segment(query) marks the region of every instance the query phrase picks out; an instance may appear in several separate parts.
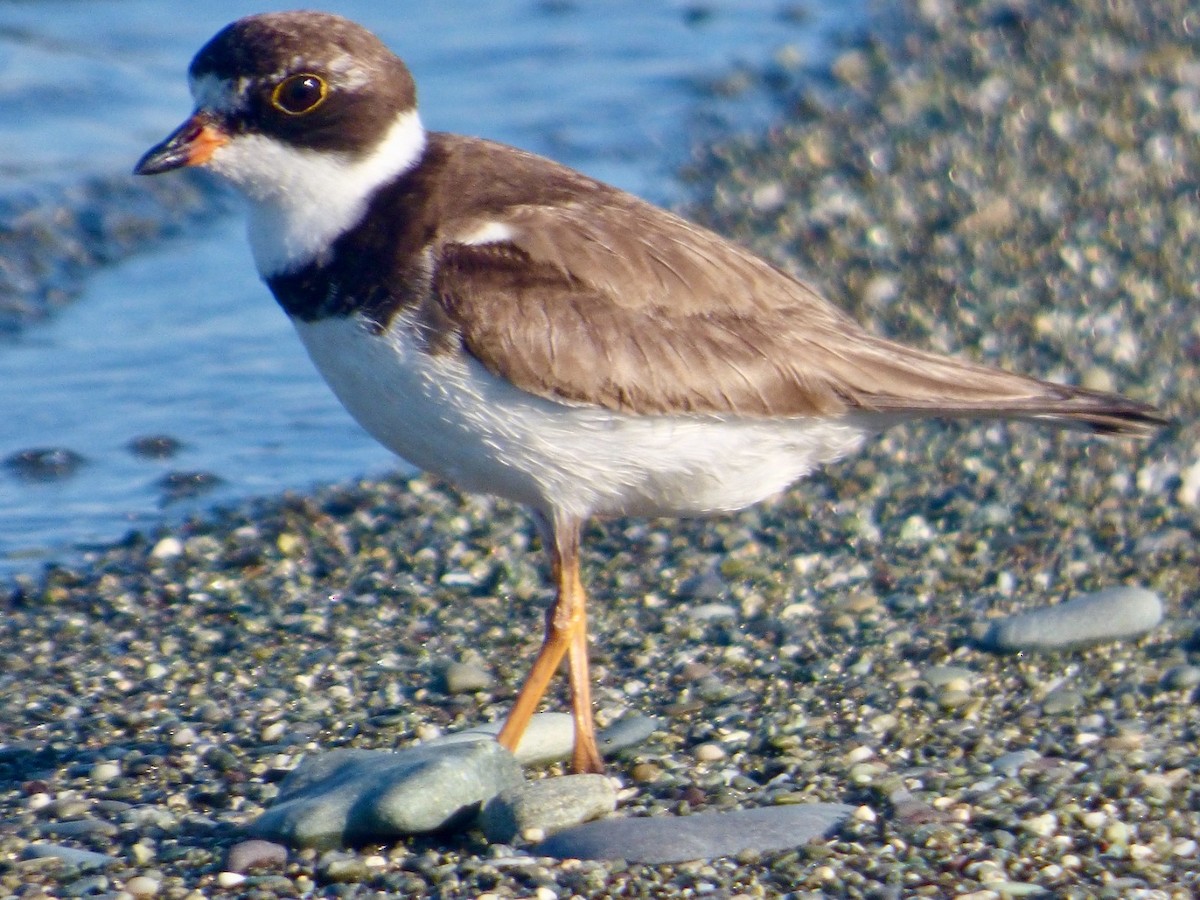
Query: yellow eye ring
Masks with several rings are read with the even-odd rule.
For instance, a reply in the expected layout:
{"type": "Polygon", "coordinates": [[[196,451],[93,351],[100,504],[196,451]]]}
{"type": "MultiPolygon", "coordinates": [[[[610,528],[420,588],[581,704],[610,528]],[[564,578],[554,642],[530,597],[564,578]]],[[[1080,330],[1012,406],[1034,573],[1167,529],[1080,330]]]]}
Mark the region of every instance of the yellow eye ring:
{"type": "Polygon", "coordinates": [[[274,89],[271,96],[272,106],[285,114],[295,116],[303,115],[313,111],[325,100],[328,94],[328,85],[322,77],[309,73],[301,73],[290,76],[279,83],[274,89]]]}

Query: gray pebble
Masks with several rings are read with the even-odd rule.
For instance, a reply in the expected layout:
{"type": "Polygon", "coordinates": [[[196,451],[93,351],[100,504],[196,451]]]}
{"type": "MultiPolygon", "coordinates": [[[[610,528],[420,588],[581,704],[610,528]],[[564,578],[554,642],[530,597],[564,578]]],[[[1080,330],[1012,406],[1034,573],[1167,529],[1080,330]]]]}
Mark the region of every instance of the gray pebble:
{"type": "Polygon", "coordinates": [[[602,754],[608,756],[643,743],[653,734],[662,729],[662,722],[657,719],[639,714],[624,716],[598,734],[598,744],[602,754]]]}
{"type": "Polygon", "coordinates": [[[1163,620],[1163,603],[1157,594],[1140,587],[1115,587],[1078,597],[1066,602],[1016,615],[990,623],[980,640],[985,648],[998,651],[1010,651],[1052,649],[1133,637],[1151,630],[1163,620]]]}
{"type": "MultiPolygon", "coordinates": [[[[574,725],[572,717],[565,713],[542,713],[533,716],[514,754],[518,764],[525,766],[538,766],[567,759],[571,756],[574,745],[574,725]]],[[[431,747],[467,742],[494,741],[502,726],[503,722],[490,722],[428,741],[420,746],[431,747]]]]}
{"type": "Polygon", "coordinates": [[[687,578],[679,584],[676,592],[678,597],[683,600],[704,602],[709,601],[717,601],[728,594],[728,587],[719,574],[713,571],[710,571],[687,578]]]}
{"type": "Polygon", "coordinates": [[[60,896],[69,898],[93,896],[107,892],[110,885],[109,879],[103,875],[94,875],[81,878],[63,886],[60,890],[60,896]]]}
{"type": "Polygon", "coordinates": [[[355,883],[363,881],[370,875],[369,870],[362,858],[355,854],[328,852],[321,857],[317,865],[317,869],[322,881],[334,883],[355,883]]]}
{"type": "Polygon", "coordinates": [[[437,689],[449,695],[467,694],[485,690],[493,686],[494,680],[490,672],[477,665],[463,662],[451,662],[442,668],[436,680],[437,689]]]}
{"type": "Polygon", "coordinates": [[[115,857],[91,851],[55,844],[34,843],[24,847],[23,854],[25,858],[52,858],[61,860],[65,863],[83,869],[104,867],[120,861],[115,857]]]}
{"type": "Polygon", "coordinates": [[[505,790],[486,803],[480,815],[479,824],[490,842],[507,843],[517,836],[536,830],[544,836],[612,813],[616,809],[617,795],[612,782],[603,775],[579,774],[528,782],[505,790]]]}
{"type": "Polygon", "coordinates": [[[1200,685],[1200,667],[1189,665],[1180,665],[1173,667],[1165,672],[1161,680],[1162,687],[1167,690],[1189,690],[1200,685]]]}
{"type": "Polygon", "coordinates": [[[1009,776],[1017,774],[1021,768],[1041,758],[1041,753],[1029,748],[1004,753],[991,762],[992,771],[1009,776]]]}
{"type": "Polygon", "coordinates": [[[975,672],[964,667],[947,665],[936,665],[930,667],[922,672],[921,677],[925,682],[934,687],[943,687],[961,683],[968,686],[976,680],[977,676],[975,672]]]}
{"type": "Polygon", "coordinates": [[[265,840],[253,839],[234,844],[229,850],[225,864],[225,869],[232,872],[243,873],[255,868],[280,867],[286,863],[288,852],[285,846],[265,840]]]}
{"type": "Polygon", "coordinates": [[[1043,712],[1048,715],[1060,715],[1074,711],[1080,708],[1084,702],[1083,696],[1077,691],[1069,689],[1057,689],[1048,693],[1042,701],[1043,712]]]}
{"type": "Polygon", "coordinates": [[[41,834],[59,837],[84,837],[94,835],[110,837],[116,835],[119,831],[117,826],[109,822],[93,818],[85,818],[59,822],[53,822],[40,825],[38,829],[41,834]]]}
{"type": "Polygon", "coordinates": [[[282,783],[278,801],[248,828],[253,836],[297,847],[333,848],[368,842],[385,842],[404,835],[434,831],[459,825],[475,814],[481,803],[523,779],[515,757],[493,741],[474,741],[460,744],[421,745],[396,752],[339,750],[307,758],[282,783]]]}
{"type": "Polygon", "coordinates": [[[766,852],[793,848],[828,834],[853,812],[853,807],[833,802],[777,806],[721,813],[639,818],[608,819],[579,826],[559,833],[531,848],[535,854],[559,858],[602,859],[623,859],[629,862],[660,864],[735,855],[747,851],[766,852]]]}

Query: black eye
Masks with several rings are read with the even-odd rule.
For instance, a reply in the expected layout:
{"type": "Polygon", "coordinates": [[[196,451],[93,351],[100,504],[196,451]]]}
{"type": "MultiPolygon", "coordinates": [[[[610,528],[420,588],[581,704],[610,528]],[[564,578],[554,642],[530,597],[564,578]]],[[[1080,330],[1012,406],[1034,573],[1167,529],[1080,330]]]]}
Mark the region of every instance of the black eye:
{"type": "Polygon", "coordinates": [[[316,74],[298,74],[286,78],[275,87],[271,97],[272,106],[289,115],[300,115],[310,112],[322,103],[327,95],[328,90],[326,82],[316,74]]]}

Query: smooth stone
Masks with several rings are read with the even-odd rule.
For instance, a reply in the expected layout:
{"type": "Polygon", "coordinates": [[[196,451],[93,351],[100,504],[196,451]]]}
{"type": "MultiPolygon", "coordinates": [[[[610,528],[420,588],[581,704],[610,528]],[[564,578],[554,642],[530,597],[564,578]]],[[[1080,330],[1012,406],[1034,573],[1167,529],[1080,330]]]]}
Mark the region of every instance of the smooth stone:
{"type": "Polygon", "coordinates": [[[921,673],[921,679],[933,687],[939,688],[964,684],[969,688],[978,678],[977,673],[970,669],[964,667],[948,665],[936,665],[928,668],[921,673]]]}
{"type": "Polygon", "coordinates": [[[1189,665],[1177,665],[1165,672],[1161,680],[1162,687],[1167,690],[1188,690],[1200,685],[1200,667],[1189,665]]]}
{"type": "Polygon", "coordinates": [[[66,821],[46,823],[38,826],[39,832],[47,836],[64,837],[84,837],[94,835],[109,837],[116,835],[119,831],[118,827],[110,822],[93,818],[83,818],[66,821]]]}
{"type": "Polygon", "coordinates": [[[1027,749],[1016,750],[1003,754],[991,762],[992,771],[1009,776],[1016,775],[1021,768],[1041,758],[1041,754],[1034,749],[1026,748],[1027,749]]]}
{"type": "Polygon", "coordinates": [[[1047,694],[1042,701],[1042,711],[1048,715],[1059,715],[1075,711],[1084,704],[1084,698],[1078,691],[1067,689],[1056,689],[1047,694]]]}
{"type": "Polygon", "coordinates": [[[656,732],[662,730],[663,724],[659,719],[639,714],[624,716],[600,732],[597,737],[599,748],[603,756],[610,756],[629,748],[643,743],[656,732]]]}
{"type": "Polygon", "coordinates": [[[1138,636],[1158,627],[1163,617],[1163,602],[1157,594],[1141,587],[1113,587],[1057,604],[994,621],[988,625],[979,640],[985,648],[998,651],[1042,650],[1069,647],[1138,636]]]}
{"type": "Polygon", "coordinates": [[[537,830],[544,836],[612,813],[616,808],[617,794],[612,782],[606,776],[594,774],[578,774],[544,779],[526,783],[504,790],[485,804],[479,818],[479,824],[488,840],[497,843],[508,843],[515,837],[537,830]]]}
{"type": "Polygon", "coordinates": [[[523,776],[515,757],[495,742],[479,740],[456,744],[425,744],[398,751],[339,750],[307,758],[282,782],[277,802],[248,827],[251,836],[292,846],[329,849],[371,842],[387,842],[402,836],[451,828],[470,820],[482,804],[502,790],[520,783],[523,776]]]}
{"type": "Polygon", "coordinates": [[[364,881],[369,877],[370,871],[364,861],[358,855],[330,852],[321,857],[317,864],[317,871],[323,882],[346,883],[356,883],[364,881]]]}
{"type": "Polygon", "coordinates": [[[723,579],[716,572],[710,571],[689,577],[679,584],[676,591],[677,596],[684,601],[715,602],[728,594],[728,587],[723,579]]]}
{"type": "Polygon", "coordinates": [[[282,867],[287,861],[288,849],[283,845],[264,840],[254,839],[240,842],[230,848],[226,859],[225,870],[238,873],[243,873],[255,868],[282,867]]]}
{"type": "Polygon", "coordinates": [[[117,858],[106,854],[55,844],[29,844],[23,849],[24,858],[52,858],[61,860],[65,863],[83,869],[103,867],[119,862],[117,858]]]}
{"type": "Polygon", "coordinates": [[[491,673],[479,666],[462,662],[451,662],[441,669],[436,680],[436,685],[439,690],[448,695],[454,695],[474,693],[488,689],[495,683],[491,673]]]}
{"type": "MultiPolygon", "coordinates": [[[[574,725],[572,717],[565,713],[542,713],[533,716],[514,754],[518,763],[523,766],[543,765],[570,758],[574,747],[574,725]]],[[[466,742],[494,741],[502,727],[503,722],[491,722],[426,741],[418,746],[427,747],[441,746],[466,742]]]]}
{"type": "Polygon", "coordinates": [[[152,897],[156,895],[161,887],[161,880],[144,875],[138,875],[127,880],[124,885],[124,890],[130,894],[137,898],[152,897]]]}
{"type": "Polygon", "coordinates": [[[850,805],[832,803],[810,803],[778,806],[719,813],[641,818],[608,819],[565,830],[530,848],[534,854],[558,858],[599,859],[622,859],[629,862],[659,864],[736,855],[748,851],[766,852],[790,849],[827,835],[856,810],[850,805]]]}
{"type": "Polygon", "coordinates": [[[85,897],[99,895],[107,892],[110,885],[109,879],[103,875],[91,875],[76,880],[63,886],[60,890],[59,896],[67,898],[85,897]]]}
{"type": "Polygon", "coordinates": [[[738,615],[738,609],[729,603],[710,602],[688,607],[685,611],[685,615],[692,619],[699,621],[719,621],[736,619],[738,615]]]}

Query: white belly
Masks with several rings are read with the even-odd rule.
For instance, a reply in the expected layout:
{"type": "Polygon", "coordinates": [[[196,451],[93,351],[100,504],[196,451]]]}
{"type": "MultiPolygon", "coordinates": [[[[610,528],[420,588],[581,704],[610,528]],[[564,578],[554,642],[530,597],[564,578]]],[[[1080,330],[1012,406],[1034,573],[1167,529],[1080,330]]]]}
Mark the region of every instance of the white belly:
{"type": "Polygon", "coordinates": [[[343,405],[372,436],[413,465],[448,479],[464,489],[495,494],[550,512],[556,509],[576,515],[694,515],[742,508],[780,491],[817,466],[854,451],[875,428],[865,417],[848,417],[833,421],[805,419],[767,420],[691,416],[647,417],[551,402],[516,389],[471,358],[452,353],[431,357],[414,337],[408,322],[399,316],[386,335],[374,335],[355,317],[293,323],[314,362],[343,405]]]}

